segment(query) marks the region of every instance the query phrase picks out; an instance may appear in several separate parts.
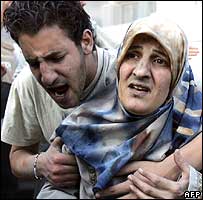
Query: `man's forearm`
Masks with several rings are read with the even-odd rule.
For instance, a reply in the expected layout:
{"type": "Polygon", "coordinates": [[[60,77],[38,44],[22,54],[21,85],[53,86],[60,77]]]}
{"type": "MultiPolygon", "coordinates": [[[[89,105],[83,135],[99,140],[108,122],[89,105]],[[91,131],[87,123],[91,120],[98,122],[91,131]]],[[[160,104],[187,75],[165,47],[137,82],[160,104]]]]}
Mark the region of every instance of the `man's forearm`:
{"type": "MultiPolygon", "coordinates": [[[[151,172],[162,177],[169,178],[167,179],[176,181],[179,176],[181,172],[180,168],[177,165],[174,159],[174,154],[169,155],[171,156],[166,157],[163,161],[159,162],[149,161],[134,161],[129,164],[128,164],[117,174],[120,175],[124,175],[128,174],[133,173],[139,168],[141,168],[145,171],[147,172],[151,172]]],[[[199,171],[202,167],[202,133],[201,133],[189,143],[181,148],[180,147],[181,155],[182,157],[191,165],[199,171]]],[[[115,195],[116,196],[120,195],[127,194],[124,198],[127,199],[131,198],[130,193],[129,184],[129,180],[124,182],[117,185],[112,186],[104,190],[100,193],[100,197],[106,197],[115,195]]]]}
{"type": "MultiPolygon", "coordinates": [[[[201,170],[202,168],[202,133],[200,133],[200,134],[187,144],[180,148],[181,153],[184,159],[192,166],[197,170],[201,170]]],[[[166,171],[165,177],[170,179],[173,180],[177,180],[178,176],[179,176],[180,170],[177,166],[174,160],[174,155],[172,154],[166,158],[165,159],[163,162],[166,168],[163,169],[166,170],[168,169],[168,171],[166,171]]]]}
{"type": "Polygon", "coordinates": [[[34,178],[33,167],[34,166],[35,152],[37,152],[38,145],[32,145],[32,146],[25,148],[21,148],[14,146],[12,146],[10,154],[10,161],[12,173],[17,177],[20,178],[30,179],[34,178]]]}
{"type": "Polygon", "coordinates": [[[202,133],[199,134],[199,135],[194,138],[191,142],[181,148],[181,152],[185,160],[197,170],[201,170],[202,168],[202,133]]]}
{"type": "MultiPolygon", "coordinates": [[[[126,175],[134,172],[139,168],[143,168],[143,169],[161,176],[163,176],[169,179],[173,180],[177,180],[177,179],[179,175],[180,171],[176,164],[174,160],[174,156],[175,155],[171,154],[162,161],[158,162],[150,161],[134,161],[130,163],[123,167],[117,175],[126,175]]],[[[195,138],[187,144],[181,148],[180,148],[183,158],[192,166],[196,169],[198,170],[202,169],[202,133],[195,138]]]]}

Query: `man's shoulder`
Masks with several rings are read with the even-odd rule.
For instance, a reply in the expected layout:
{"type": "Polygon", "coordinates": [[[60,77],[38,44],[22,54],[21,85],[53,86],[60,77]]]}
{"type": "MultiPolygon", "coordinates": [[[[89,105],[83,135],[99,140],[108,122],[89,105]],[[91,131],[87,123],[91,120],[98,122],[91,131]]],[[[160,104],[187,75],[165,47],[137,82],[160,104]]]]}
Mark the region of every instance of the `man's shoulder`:
{"type": "Polygon", "coordinates": [[[115,82],[116,74],[116,50],[105,49],[103,48],[97,47],[98,61],[98,66],[96,78],[96,84],[94,88],[94,92],[91,93],[95,93],[100,92],[106,89],[107,86],[115,82]]]}
{"type": "Polygon", "coordinates": [[[14,78],[13,85],[14,85],[25,88],[29,88],[32,85],[36,85],[37,87],[37,81],[34,77],[29,67],[24,67],[20,73],[19,73],[15,79],[14,78]]]}
{"type": "Polygon", "coordinates": [[[22,83],[27,82],[33,79],[33,76],[31,72],[29,67],[24,67],[22,70],[14,80],[14,82],[24,82],[22,83]]]}
{"type": "Polygon", "coordinates": [[[116,66],[117,50],[115,49],[108,49],[97,47],[98,61],[99,65],[100,63],[105,72],[115,70],[116,66]]]}
{"type": "Polygon", "coordinates": [[[15,93],[16,92],[18,93],[19,97],[23,97],[24,96],[28,97],[32,96],[32,98],[42,98],[42,97],[45,92],[44,90],[37,81],[30,70],[29,66],[22,69],[22,70],[17,76],[14,80],[12,84],[11,91],[15,93]]]}
{"type": "Polygon", "coordinates": [[[103,59],[109,59],[113,61],[115,61],[115,60],[117,56],[117,49],[112,49],[114,48],[109,49],[107,48],[103,48],[96,46],[96,49],[99,57],[101,57],[101,55],[103,55],[103,59]]]}

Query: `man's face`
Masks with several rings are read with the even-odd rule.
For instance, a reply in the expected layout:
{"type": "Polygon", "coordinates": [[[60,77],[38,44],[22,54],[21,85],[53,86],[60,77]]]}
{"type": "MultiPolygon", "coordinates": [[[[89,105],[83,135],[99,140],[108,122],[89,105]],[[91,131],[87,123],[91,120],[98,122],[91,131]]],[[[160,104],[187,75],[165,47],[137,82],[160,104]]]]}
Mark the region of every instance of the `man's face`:
{"type": "Polygon", "coordinates": [[[26,34],[22,34],[19,38],[19,43],[22,49],[24,55],[26,59],[30,66],[32,72],[35,77],[43,87],[55,101],[58,105],[64,108],[68,108],[73,107],[79,104],[81,95],[84,89],[86,80],[86,68],[84,59],[84,55],[81,48],[76,46],[74,42],[68,38],[64,31],[57,26],[50,27],[45,27],[39,31],[36,35],[31,36],[26,34]]]}
{"type": "Polygon", "coordinates": [[[159,44],[158,42],[151,37],[143,34],[142,34],[135,37],[134,41],[130,47],[127,52],[124,60],[120,67],[119,74],[119,86],[118,90],[120,99],[124,107],[131,113],[139,115],[144,115],[149,114],[156,110],[160,106],[164,103],[168,95],[171,81],[171,77],[170,62],[168,57],[163,48],[159,44]]]}

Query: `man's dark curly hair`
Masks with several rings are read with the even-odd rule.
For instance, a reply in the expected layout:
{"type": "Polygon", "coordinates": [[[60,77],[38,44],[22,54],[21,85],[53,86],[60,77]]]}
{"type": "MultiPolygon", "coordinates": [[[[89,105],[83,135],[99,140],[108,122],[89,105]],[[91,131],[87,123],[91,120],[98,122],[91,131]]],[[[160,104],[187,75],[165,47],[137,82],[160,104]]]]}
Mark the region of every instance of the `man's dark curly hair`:
{"type": "Polygon", "coordinates": [[[75,42],[76,45],[79,45],[81,41],[83,32],[86,28],[93,32],[93,29],[91,24],[89,15],[85,12],[81,5],[79,1],[13,1],[11,5],[5,10],[3,18],[3,25],[5,26],[6,30],[10,32],[11,37],[18,43],[18,41],[20,34],[27,34],[32,36],[38,33],[44,26],[48,26],[57,25],[63,30],[64,30],[67,35],[71,40],[75,42]]]}

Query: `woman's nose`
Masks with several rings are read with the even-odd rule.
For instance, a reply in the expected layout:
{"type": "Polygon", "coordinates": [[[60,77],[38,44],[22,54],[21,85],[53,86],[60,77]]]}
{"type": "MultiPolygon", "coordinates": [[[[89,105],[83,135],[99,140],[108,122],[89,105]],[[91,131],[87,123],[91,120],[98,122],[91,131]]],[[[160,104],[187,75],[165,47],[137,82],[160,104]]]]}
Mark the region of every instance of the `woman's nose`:
{"type": "Polygon", "coordinates": [[[133,76],[134,75],[138,77],[149,77],[150,75],[150,65],[148,61],[146,60],[141,60],[138,62],[136,62],[133,72],[133,76]]]}

